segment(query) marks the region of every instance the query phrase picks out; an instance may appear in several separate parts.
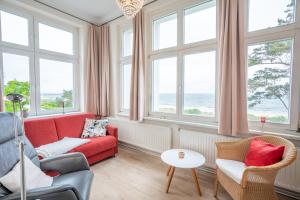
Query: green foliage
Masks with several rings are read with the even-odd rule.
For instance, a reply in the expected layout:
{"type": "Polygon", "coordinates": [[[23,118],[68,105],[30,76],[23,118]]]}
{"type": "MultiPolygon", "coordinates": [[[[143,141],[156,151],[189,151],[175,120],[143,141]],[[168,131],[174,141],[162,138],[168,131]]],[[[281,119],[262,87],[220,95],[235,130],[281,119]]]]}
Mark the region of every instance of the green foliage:
{"type": "MultiPolygon", "coordinates": [[[[25,100],[23,102],[23,106],[28,106],[29,108],[30,90],[30,83],[26,81],[25,82],[19,81],[18,82],[15,78],[14,80],[8,81],[8,82],[4,87],[4,94],[5,96],[11,93],[17,93],[23,95],[25,100]]],[[[5,101],[5,110],[8,112],[13,112],[13,106],[11,102],[9,101],[5,101]]]]}
{"type": "Polygon", "coordinates": [[[41,103],[41,109],[48,110],[54,110],[58,108],[62,108],[62,104],[64,101],[65,105],[65,108],[72,107],[73,105],[73,97],[72,90],[63,90],[63,93],[61,97],[56,97],[56,99],[54,100],[42,100],[41,103]]]}
{"type": "Polygon", "coordinates": [[[41,103],[41,109],[44,110],[54,110],[58,108],[59,106],[60,108],[59,102],[55,101],[57,100],[53,101],[47,100],[42,100],[41,103]]]}
{"type": "Polygon", "coordinates": [[[193,115],[198,115],[211,116],[214,114],[210,112],[204,112],[196,108],[189,108],[191,109],[186,109],[184,110],[184,114],[193,115]]]}
{"type": "MultiPolygon", "coordinates": [[[[8,82],[4,87],[4,92],[5,96],[10,93],[18,93],[23,95],[25,99],[25,101],[23,101],[23,106],[25,106],[25,108],[29,108],[30,104],[30,83],[28,82],[17,81],[15,78],[14,80],[8,81],[8,82]]],[[[54,110],[62,107],[62,101],[66,102],[65,103],[65,107],[72,107],[73,105],[73,97],[72,90],[63,90],[63,93],[61,97],[57,97],[55,100],[42,100],[41,103],[41,109],[46,110],[54,110]]],[[[8,112],[13,112],[13,107],[11,102],[9,101],[5,101],[5,110],[8,112]]]]}
{"type": "Polygon", "coordinates": [[[62,97],[65,102],[65,107],[72,107],[73,105],[73,97],[72,90],[63,90],[63,94],[62,97]]]}

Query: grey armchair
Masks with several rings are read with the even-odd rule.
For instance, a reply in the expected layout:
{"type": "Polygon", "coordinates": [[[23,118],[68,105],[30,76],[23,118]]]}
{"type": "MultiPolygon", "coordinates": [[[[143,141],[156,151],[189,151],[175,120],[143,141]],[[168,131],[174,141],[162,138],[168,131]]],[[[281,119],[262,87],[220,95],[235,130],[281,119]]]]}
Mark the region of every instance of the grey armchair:
{"type": "MultiPolygon", "coordinates": [[[[86,159],[84,155],[80,153],[72,153],[45,159],[39,161],[37,154],[34,148],[26,137],[22,132],[20,121],[18,119],[18,134],[22,137],[24,137],[25,143],[25,153],[27,157],[31,159],[33,163],[39,167],[44,171],[56,171],[61,175],[54,177],[52,186],[48,187],[39,188],[27,191],[27,200],[33,200],[37,199],[46,200],[88,200],[90,192],[93,176],[86,159]]],[[[18,150],[15,144],[13,122],[13,114],[9,113],[0,113],[0,177],[1,177],[8,173],[19,160],[18,150]]],[[[20,200],[20,193],[12,193],[0,184],[0,200],[20,200]]]]}

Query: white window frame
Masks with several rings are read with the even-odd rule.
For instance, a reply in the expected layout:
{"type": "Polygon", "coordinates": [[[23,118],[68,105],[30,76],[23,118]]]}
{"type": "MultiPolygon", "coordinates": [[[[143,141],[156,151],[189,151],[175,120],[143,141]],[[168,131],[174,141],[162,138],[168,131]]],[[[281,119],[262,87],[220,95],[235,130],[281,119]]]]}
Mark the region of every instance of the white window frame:
{"type": "Polygon", "coordinates": [[[0,6],[0,10],[17,16],[22,17],[28,20],[28,46],[7,42],[2,40],[1,27],[1,14],[0,17],[0,45],[3,47],[13,48],[26,50],[31,51],[35,50],[34,49],[34,39],[33,34],[34,36],[33,29],[34,20],[33,16],[28,13],[16,8],[12,8],[7,6],[1,5],[0,6]]]}
{"type": "MultiPolygon", "coordinates": [[[[34,83],[36,77],[34,71],[35,71],[34,66],[34,53],[29,51],[26,51],[22,49],[17,49],[9,47],[2,46],[1,48],[0,46],[0,65],[1,77],[4,77],[3,63],[2,54],[5,53],[23,56],[27,56],[29,59],[29,74],[30,92],[30,107],[31,113],[36,113],[36,102],[35,95],[36,87],[34,83]]],[[[1,86],[3,89],[3,94],[4,92],[4,78],[1,78],[1,86]]]]}
{"type": "MultiPolygon", "coordinates": [[[[184,10],[207,2],[207,0],[193,0],[189,1],[174,3],[161,8],[160,10],[149,13],[146,23],[146,36],[147,40],[146,45],[147,64],[148,68],[146,74],[147,79],[146,81],[148,90],[147,91],[146,110],[149,117],[172,120],[211,124],[217,124],[218,114],[218,81],[217,77],[219,72],[217,59],[218,57],[217,43],[218,27],[218,12],[216,12],[216,38],[192,43],[184,44],[184,10]],[[184,87],[183,82],[184,76],[183,72],[184,68],[184,56],[187,55],[206,52],[210,52],[211,50],[216,52],[215,86],[216,84],[215,93],[215,113],[214,117],[210,117],[193,115],[187,115],[183,114],[183,107],[184,87]],[[157,59],[169,58],[170,57],[177,57],[177,84],[176,107],[176,113],[166,113],[153,111],[153,99],[152,95],[153,87],[153,76],[152,78],[153,61],[157,59]],[[153,22],[158,19],[175,13],[177,13],[177,46],[157,50],[153,50],[153,22]]],[[[218,8],[218,1],[216,1],[216,5],[218,8]]]]}
{"type": "MultiPolygon", "coordinates": [[[[79,80],[79,33],[78,29],[74,27],[67,24],[50,19],[44,17],[38,14],[30,14],[29,12],[25,11],[13,6],[0,5],[0,10],[22,17],[26,18],[28,20],[29,42],[29,47],[25,46],[11,43],[5,42],[1,40],[1,33],[0,36],[0,55],[4,52],[10,53],[18,55],[24,55],[29,56],[30,62],[30,86],[31,90],[30,101],[30,116],[35,116],[62,113],[62,109],[50,110],[45,111],[41,111],[40,106],[40,84],[39,80],[40,76],[39,71],[39,58],[43,58],[50,59],[56,61],[71,62],[73,65],[73,98],[74,108],[65,108],[65,112],[75,112],[80,110],[80,104],[79,91],[80,87],[79,80]],[[52,27],[67,31],[73,34],[73,55],[66,54],[39,49],[38,44],[38,24],[39,22],[52,27]]],[[[0,76],[3,77],[3,66],[2,60],[2,56],[0,56],[0,76]]],[[[2,88],[4,88],[3,78],[1,78],[2,82],[0,83],[2,88]]]]}
{"type": "MultiPolygon", "coordinates": [[[[291,24],[274,27],[249,32],[248,29],[249,17],[249,13],[248,9],[250,0],[246,1],[244,10],[246,14],[245,19],[245,25],[244,29],[246,34],[245,39],[246,72],[248,69],[247,59],[248,53],[248,46],[263,43],[279,40],[292,38],[294,41],[292,52],[293,52],[293,60],[291,66],[291,73],[290,107],[289,117],[290,121],[289,124],[283,124],[268,122],[264,125],[264,130],[270,132],[277,132],[281,131],[286,132],[291,130],[293,131],[298,130],[299,117],[300,107],[300,79],[296,77],[300,77],[300,71],[299,67],[300,63],[300,59],[298,55],[300,54],[300,5],[297,1],[295,11],[296,15],[295,18],[295,22],[291,24]]],[[[251,130],[261,130],[261,126],[260,122],[249,121],[249,125],[251,130]]]]}
{"type": "Polygon", "coordinates": [[[132,54],[128,56],[124,56],[123,54],[124,42],[123,33],[128,30],[133,29],[132,23],[128,23],[128,22],[118,27],[119,29],[118,38],[120,38],[119,45],[120,46],[119,51],[119,65],[118,63],[119,69],[119,81],[120,79],[119,86],[119,106],[118,113],[125,116],[129,115],[129,110],[131,109],[125,109],[123,105],[124,105],[124,93],[123,89],[124,75],[124,66],[130,64],[128,65],[132,65],[132,54]]]}

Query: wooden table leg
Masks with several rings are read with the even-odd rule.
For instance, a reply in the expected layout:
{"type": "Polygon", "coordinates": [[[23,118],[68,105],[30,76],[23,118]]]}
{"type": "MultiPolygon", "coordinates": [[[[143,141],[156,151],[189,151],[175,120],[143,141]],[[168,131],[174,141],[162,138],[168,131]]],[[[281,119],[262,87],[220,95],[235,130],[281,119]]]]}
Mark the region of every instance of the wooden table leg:
{"type": "Polygon", "coordinates": [[[199,182],[197,177],[196,170],[194,169],[192,169],[192,172],[194,179],[196,187],[197,190],[199,195],[201,196],[202,194],[200,188],[199,182]]]}
{"type": "Polygon", "coordinates": [[[172,166],[169,166],[167,172],[167,174],[165,175],[169,176],[172,168],[172,166]]]}
{"type": "Polygon", "coordinates": [[[214,197],[217,197],[219,184],[218,179],[219,178],[216,178],[215,183],[215,192],[214,197]]]}
{"type": "Polygon", "coordinates": [[[172,179],[174,174],[175,168],[176,167],[171,167],[169,176],[167,184],[166,193],[168,193],[172,179]]]}

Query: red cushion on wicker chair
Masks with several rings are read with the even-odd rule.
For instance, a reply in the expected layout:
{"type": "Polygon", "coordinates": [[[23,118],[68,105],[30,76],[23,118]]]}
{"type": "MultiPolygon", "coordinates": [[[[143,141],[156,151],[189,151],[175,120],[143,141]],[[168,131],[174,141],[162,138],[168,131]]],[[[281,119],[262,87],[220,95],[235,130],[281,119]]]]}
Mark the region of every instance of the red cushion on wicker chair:
{"type": "Polygon", "coordinates": [[[246,156],[245,163],[248,166],[266,166],[274,164],[281,161],[284,152],[285,146],[276,146],[272,144],[263,141],[255,138],[251,142],[250,147],[246,156]]]}

